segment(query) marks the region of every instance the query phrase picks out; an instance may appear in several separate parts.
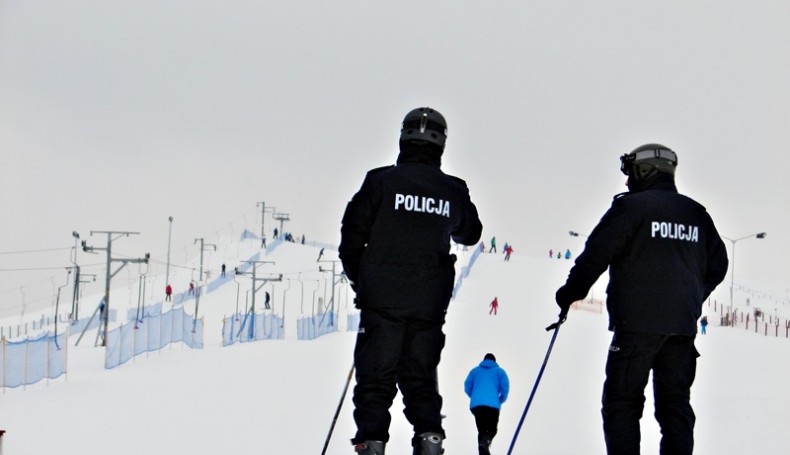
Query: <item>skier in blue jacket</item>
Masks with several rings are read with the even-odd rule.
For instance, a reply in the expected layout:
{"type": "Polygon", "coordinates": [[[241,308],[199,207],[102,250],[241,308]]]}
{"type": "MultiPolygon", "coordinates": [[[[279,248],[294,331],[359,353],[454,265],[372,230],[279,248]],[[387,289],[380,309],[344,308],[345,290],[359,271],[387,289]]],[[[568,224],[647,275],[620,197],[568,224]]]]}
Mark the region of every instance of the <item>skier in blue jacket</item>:
{"type": "Polygon", "coordinates": [[[489,447],[494,437],[497,433],[499,417],[501,406],[507,399],[509,392],[509,380],[505,371],[497,363],[494,354],[488,352],[481,363],[469,372],[464,384],[465,392],[470,398],[470,409],[475,418],[478,434],[479,455],[490,455],[489,447]]]}

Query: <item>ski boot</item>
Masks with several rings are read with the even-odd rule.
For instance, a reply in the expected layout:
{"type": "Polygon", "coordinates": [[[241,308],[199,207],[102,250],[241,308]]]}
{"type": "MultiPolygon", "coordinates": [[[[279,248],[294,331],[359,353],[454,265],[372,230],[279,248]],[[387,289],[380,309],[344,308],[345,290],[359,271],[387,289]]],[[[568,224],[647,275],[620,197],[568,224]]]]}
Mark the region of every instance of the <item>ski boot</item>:
{"type": "Polygon", "coordinates": [[[362,455],[385,455],[385,442],[379,441],[364,441],[364,442],[356,444],[354,446],[355,453],[362,455]]]}
{"type": "Polygon", "coordinates": [[[440,455],[444,453],[442,446],[443,437],[441,434],[430,432],[425,432],[413,437],[412,444],[414,448],[413,455],[440,455]]]}
{"type": "Polygon", "coordinates": [[[490,455],[490,446],[493,440],[489,436],[480,434],[482,435],[478,435],[478,441],[479,455],[490,455]]]}

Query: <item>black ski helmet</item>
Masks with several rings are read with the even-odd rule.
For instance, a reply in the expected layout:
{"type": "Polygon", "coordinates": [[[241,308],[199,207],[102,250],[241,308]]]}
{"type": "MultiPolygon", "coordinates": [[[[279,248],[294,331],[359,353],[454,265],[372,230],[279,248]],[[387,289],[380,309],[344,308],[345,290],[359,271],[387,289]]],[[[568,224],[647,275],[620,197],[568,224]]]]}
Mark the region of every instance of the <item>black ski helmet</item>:
{"type": "Polygon", "coordinates": [[[435,144],[443,149],[447,138],[447,123],[441,113],[429,107],[422,107],[411,110],[405,117],[402,123],[400,141],[424,141],[435,144]]]}
{"type": "Polygon", "coordinates": [[[651,143],[643,145],[620,157],[621,165],[621,172],[637,181],[642,181],[656,175],[659,171],[674,176],[678,162],[676,153],[667,147],[660,144],[651,143]]]}

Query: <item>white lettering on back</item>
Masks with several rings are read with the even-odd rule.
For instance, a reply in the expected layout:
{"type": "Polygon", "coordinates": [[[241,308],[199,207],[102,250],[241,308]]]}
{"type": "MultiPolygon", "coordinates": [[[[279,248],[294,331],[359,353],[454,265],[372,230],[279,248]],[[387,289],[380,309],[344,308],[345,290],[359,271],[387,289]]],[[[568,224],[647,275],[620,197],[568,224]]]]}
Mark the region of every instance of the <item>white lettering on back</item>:
{"type": "Polygon", "coordinates": [[[659,237],[665,239],[679,240],[693,242],[699,242],[699,230],[698,226],[692,225],[688,225],[677,223],[653,221],[651,224],[651,237],[654,238],[659,237]]]}
{"type": "Polygon", "coordinates": [[[435,199],[431,197],[411,195],[405,195],[398,193],[395,196],[395,210],[401,210],[434,214],[450,218],[450,202],[440,199],[435,199]]]}

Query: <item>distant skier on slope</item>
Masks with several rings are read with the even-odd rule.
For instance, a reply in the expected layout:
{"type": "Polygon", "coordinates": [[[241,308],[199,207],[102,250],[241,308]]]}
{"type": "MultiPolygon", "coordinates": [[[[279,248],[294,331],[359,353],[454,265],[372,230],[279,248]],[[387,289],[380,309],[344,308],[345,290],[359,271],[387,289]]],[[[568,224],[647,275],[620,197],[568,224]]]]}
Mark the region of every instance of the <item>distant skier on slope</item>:
{"type": "Polygon", "coordinates": [[[494,314],[492,315],[496,315],[497,314],[498,306],[499,306],[498,299],[499,298],[495,297],[488,307],[490,308],[489,315],[494,314]]]}
{"type": "Polygon", "coordinates": [[[505,254],[505,258],[504,259],[505,261],[509,261],[512,253],[513,253],[514,249],[513,249],[512,245],[507,245],[504,250],[505,254]]]}
{"type": "Polygon", "coordinates": [[[450,254],[450,240],[465,245],[475,245],[480,239],[482,224],[464,181],[446,174],[440,169],[447,131],[446,121],[440,113],[430,108],[418,108],[409,112],[403,120],[397,164],[368,172],[361,187],[348,204],[342,220],[339,256],[356,297],[355,302],[361,313],[354,355],[357,382],[353,395],[357,432],[352,442],[358,455],[382,455],[389,437],[390,409],[398,388],[403,396],[404,414],[415,430],[412,442],[415,455],[439,455],[442,451],[442,442],[445,436],[441,418],[442,397],[438,393],[436,375],[445,336],[442,330],[454,283],[454,264],[456,257],[450,254]]]}
{"type": "Polygon", "coordinates": [[[505,371],[496,362],[496,357],[491,353],[487,353],[479,365],[470,371],[464,383],[465,392],[470,398],[470,409],[475,418],[476,425],[478,432],[478,447],[479,455],[490,455],[489,447],[498,430],[498,424],[501,406],[508,399],[509,389],[509,378],[505,371]]]}
{"type": "Polygon", "coordinates": [[[607,307],[609,314],[609,328],[614,334],[608,353],[602,403],[603,429],[608,454],[640,454],[640,421],[645,401],[644,390],[652,370],[655,402],[655,417],[661,428],[662,437],[660,450],[661,454],[692,455],[695,416],[690,403],[690,389],[695,377],[697,353],[694,342],[703,302],[724,278],[728,267],[726,248],[705,208],[693,200],[677,192],[674,177],[678,159],[675,152],[660,144],[646,144],[621,157],[621,170],[627,177],[628,193],[618,194],[589,237],[584,250],[577,258],[564,285],[556,291],[556,302],[561,307],[560,318],[564,319],[572,303],[585,297],[599,276],[609,267],[607,307]]]}

